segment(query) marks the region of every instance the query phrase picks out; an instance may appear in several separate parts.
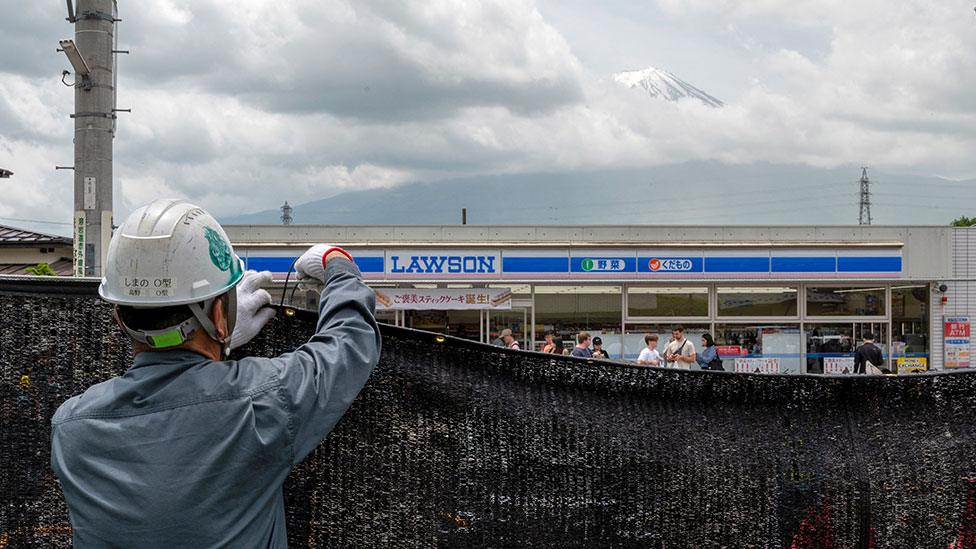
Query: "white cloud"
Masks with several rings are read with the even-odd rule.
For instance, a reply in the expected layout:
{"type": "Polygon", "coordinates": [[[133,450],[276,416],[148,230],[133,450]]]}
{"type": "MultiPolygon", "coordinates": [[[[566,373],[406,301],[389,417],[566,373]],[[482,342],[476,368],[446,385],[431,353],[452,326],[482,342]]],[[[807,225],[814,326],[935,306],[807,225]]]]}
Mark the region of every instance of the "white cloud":
{"type": "MultiPolygon", "coordinates": [[[[187,194],[176,189],[169,185],[163,176],[156,175],[147,175],[131,177],[117,177],[118,187],[122,195],[116,199],[121,211],[131,211],[158,198],[168,198],[191,199],[187,194]]],[[[124,217],[120,216],[115,222],[119,224],[124,217]]]]}
{"type": "Polygon", "coordinates": [[[51,219],[61,213],[60,218],[69,221],[73,207],[73,171],[55,171],[55,165],[70,165],[73,154],[69,143],[59,145],[31,142],[27,140],[11,140],[0,134],[0,167],[14,171],[13,178],[0,180],[0,217],[38,219],[51,219]]]}
{"type": "MultiPolygon", "coordinates": [[[[698,0],[658,0],[658,7],[675,22],[703,28],[695,48],[717,47],[706,34],[717,28],[742,44],[741,95],[724,98],[726,107],[714,110],[690,101],[677,104],[655,101],[581,65],[568,40],[527,1],[390,3],[378,1],[165,0],[152,12],[130,8],[121,27],[122,46],[134,52],[121,60],[119,107],[133,107],[133,114],[121,116],[116,144],[117,217],[156,196],[184,196],[224,216],[278,207],[283,200],[296,204],[348,190],[393,186],[412,181],[469,174],[601,169],[708,159],[737,163],[763,161],[831,166],[857,164],[962,175],[976,174],[976,56],[972,55],[972,7],[962,0],[889,2],[698,0]],[[825,52],[789,42],[790,31],[800,29],[820,28],[827,38],[825,52]],[[769,28],[784,28],[775,41],[768,37],[769,28]]],[[[53,171],[54,164],[70,164],[72,91],[60,85],[56,71],[42,77],[16,67],[0,73],[0,165],[17,173],[0,199],[0,216],[69,219],[71,174],[53,171]]],[[[51,36],[15,44],[26,52],[49,46],[51,36]]],[[[708,79],[690,82],[710,92],[708,79]]],[[[682,77],[682,67],[664,67],[682,77]]],[[[53,14],[36,10],[38,21],[53,14]]]]}
{"type": "Polygon", "coordinates": [[[673,16],[699,16],[708,15],[725,19],[731,18],[742,19],[761,17],[774,18],[786,23],[809,25],[822,24],[835,18],[839,12],[849,8],[850,3],[839,0],[657,0],[657,5],[663,12],[673,16]]]}

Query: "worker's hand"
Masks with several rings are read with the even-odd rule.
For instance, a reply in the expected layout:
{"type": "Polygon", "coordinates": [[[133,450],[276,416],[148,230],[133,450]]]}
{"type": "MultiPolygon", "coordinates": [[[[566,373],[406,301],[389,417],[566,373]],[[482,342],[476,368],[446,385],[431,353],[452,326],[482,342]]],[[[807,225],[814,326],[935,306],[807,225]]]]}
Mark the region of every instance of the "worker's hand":
{"type": "Polygon", "coordinates": [[[245,272],[244,276],[237,288],[237,313],[236,322],[230,345],[231,350],[242,346],[254,338],[267,323],[275,316],[276,312],[274,308],[270,307],[272,300],[271,295],[261,286],[271,284],[272,274],[267,271],[258,272],[250,270],[245,272]]]}
{"type": "Polygon", "coordinates": [[[300,256],[296,263],[296,274],[299,279],[308,277],[316,279],[324,283],[325,281],[325,264],[328,259],[340,256],[350,258],[341,248],[327,244],[317,244],[310,248],[300,256]]]}

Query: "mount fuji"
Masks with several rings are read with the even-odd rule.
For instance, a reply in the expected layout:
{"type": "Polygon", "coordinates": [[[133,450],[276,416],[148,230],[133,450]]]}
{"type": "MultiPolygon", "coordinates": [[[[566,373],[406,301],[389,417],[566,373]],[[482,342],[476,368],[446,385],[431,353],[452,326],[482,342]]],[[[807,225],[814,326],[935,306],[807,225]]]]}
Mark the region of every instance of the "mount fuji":
{"type": "Polygon", "coordinates": [[[643,88],[653,97],[675,102],[689,98],[700,101],[708,106],[717,108],[724,106],[723,102],[700,89],[686,82],[668,71],[652,67],[645,69],[619,72],[613,75],[614,81],[630,88],[643,88]]]}

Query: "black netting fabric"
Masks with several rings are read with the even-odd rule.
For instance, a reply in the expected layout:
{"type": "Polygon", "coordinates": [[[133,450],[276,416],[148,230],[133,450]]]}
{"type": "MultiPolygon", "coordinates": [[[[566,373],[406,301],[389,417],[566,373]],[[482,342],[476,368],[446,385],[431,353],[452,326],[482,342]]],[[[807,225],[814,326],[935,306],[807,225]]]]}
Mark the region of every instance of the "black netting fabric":
{"type": "MultiPolygon", "coordinates": [[[[285,488],[292,547],[453,547],[457,546],[528,547],[976,547],[976,372],[889,378],[744,375],[731,373],[670,371],[507,350],[385,326],[382,361],[357,401],[323,444],[291,474],[285,488]]],[[[130,362],[129,346],[89,284],[25,282],[0,281],[0,374],[0,547],[69,546],[70,532],[66,506],[49,466],[49,420],[59,403],[88,386],[124,371],[130,362]]],[[[314,319],[301,313],[293,317],[281,315],[243,352],[268,355],[291,349],[310,335],[314,319]]]]}

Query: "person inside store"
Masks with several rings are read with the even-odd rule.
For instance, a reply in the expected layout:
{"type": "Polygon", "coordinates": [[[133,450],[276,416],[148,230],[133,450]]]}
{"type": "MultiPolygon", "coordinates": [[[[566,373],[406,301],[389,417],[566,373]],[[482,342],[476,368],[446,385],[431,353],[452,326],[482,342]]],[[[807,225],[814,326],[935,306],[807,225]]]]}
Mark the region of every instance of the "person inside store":
{"type": "Polygon", "coordinates": [[[598,336],[592,339],[592,357],[595,358],[608,359],[609,355],[607,351],[602,348],[602,338],[598,336]]]}
{"type": "Polygon", "coordinates": [[[545,343],[542,348],[543,353],[553,354],[557,353],[554,335],[552,332],[547,332],[544,337],[545,339],[545,343]]]}
{"type": "Polygon", "coordinates": [[[584,358],[592,358],[592,352],[590,348],[590,333],[583,331],[578,334],[577,339],[577,343],[570,355],[572,356],[584,358]]]}
{"type": "Polygon", "coordinates": [[[875,338],[872,333],[866,332],[863,336],[863,344],[855,350],[854,363],[854,373],[858,374],[873,373],[887,373],[887,370],[883,369],[884,359],[881,350],[875,343],[875,338]],[[866,366],[869,364],[874,366],[877,372],[873,372],[866,366]]]}
{"type": "Polygon", "coordinates": [[[314,278],[323,284],[315,334],[295,350],[276,357],[228,358],[228,352],[252,339],[275,314],[269,293],[260,287],[271,282],[271,274],[245,271],[224,230],[206,210],[182,200],[165,199],[136,209],[115,232],[109,244],[99,296],[113,306],[116,324],[131,341],[135,364],[122,375],[97,384],[64,402],[51,418],[51,467],[59,480],[69,512],[74,547],[288,547],[282,486],[289,474],[332,430],[364,386],[380,358],[381,336],[374,316],[375,296],[346,250],[322,243],[311,247],[295,262],[299,278],[314,278]]]}
{"type": "Polygon", "coordinates": [[[568,354],[569,350],[564,348],[564,343],[561,337],[556,336],[553,341],[554,347],[553,354],[564,355],[568,354]]]}
{"type": "Polygon", "coordinates": [[[686,338],[684,334],[685,328],[679,324],[672,329],[672,337],[665,348],[665,358],[669,367],[681,369],[690,369],[691,364],[696,363],[696,352],[693,343],[686,338]]]}
{"type": "Polygon", "coordinates": [[[644,339],[646,346],[640,353],[636,362],[641,365],[662,366],[663,360],[657,348],[659,340],[658,336],[655,334],[645,334],[644,339]]]}
{"type": "Polygon", "coordinates": [[[724,371],[722,361],[717,352],[717,348],[710,333],[704,333],[701,337],[701,341],[702,349],[701,353],[696,354],[696,359],[697,363],[702,370],[707,370],[724,371]]]}
{"type": "Polygon", "coordinates": [[[503,344],[506,348],[519,350],[520,346],[511,329],[506,328],[501,332],[500,337],[503,344]]]}

